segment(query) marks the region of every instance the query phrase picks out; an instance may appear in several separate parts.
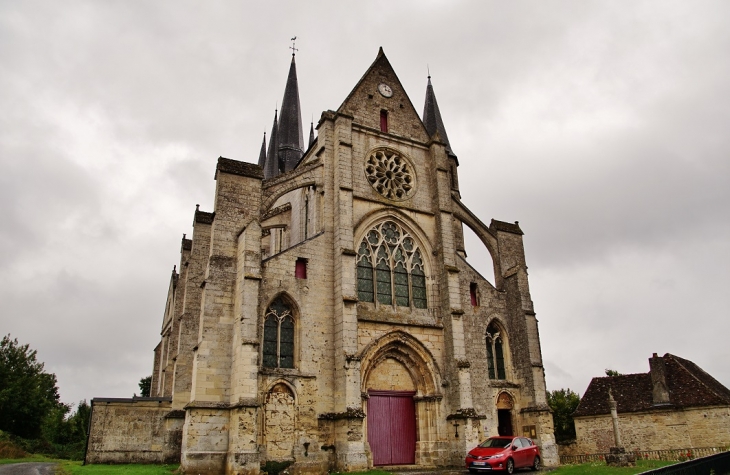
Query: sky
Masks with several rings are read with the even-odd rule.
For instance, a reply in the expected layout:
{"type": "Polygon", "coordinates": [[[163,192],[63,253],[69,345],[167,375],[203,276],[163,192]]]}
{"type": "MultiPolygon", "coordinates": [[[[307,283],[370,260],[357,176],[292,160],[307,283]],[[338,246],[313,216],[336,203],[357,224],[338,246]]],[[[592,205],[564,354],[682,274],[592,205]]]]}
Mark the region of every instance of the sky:
{"type": "MultiPolygon", "coordinates": [[[[532,297],[537,314],[548,389],[570,388],[582,395],[590,381],[608,368],[624,373],[647,372],[651,353],[670,353],[690,360],[730,387],[730,132],[730,3],[724,1],[438,1],[153,1],[0,1],[0,331],[30,345],[58,380],[62,402],[73,403],[95,397],[132,397],[141,378],[151,374],[172,267],[178,264],[181,234],[191,234],[194,205],[213,212],[214,171],[218,156],[256,163],[264,131],[270,130],[275,108],[281,103],[290,60],[290,38],[296,36],[297,68],[304,122],[317,121],[323,110],[336,110],[375,58],[381,45],[417,110],[422,112],[429,70],[451,145],[458,158],[462,201],[484,220],[518,221],[523,231],[532,297]]],[[[491,269],[484,247],[468,235],[468,258],[480,269],[491,269]]]]}

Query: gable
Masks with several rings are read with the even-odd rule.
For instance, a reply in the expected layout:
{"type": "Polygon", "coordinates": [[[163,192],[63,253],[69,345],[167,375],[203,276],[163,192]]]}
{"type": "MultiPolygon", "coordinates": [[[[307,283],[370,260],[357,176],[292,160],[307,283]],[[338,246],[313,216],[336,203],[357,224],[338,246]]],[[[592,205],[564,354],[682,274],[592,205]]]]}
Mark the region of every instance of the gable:
{"type": "Polygon", "coordinates": [[[353,124],[359,125],[380,131],[380,125],[381,111],[386,111],[388,115],[388,133],[425,143],[430,139],[425,127],[392,67],[381,48],[375,60],[339,108],[337,112],[353,117],[353,124]],[[387,97],[380,93],[377,87],[382,84],[389,86],[392,91],[392,96],[387,97]]]}

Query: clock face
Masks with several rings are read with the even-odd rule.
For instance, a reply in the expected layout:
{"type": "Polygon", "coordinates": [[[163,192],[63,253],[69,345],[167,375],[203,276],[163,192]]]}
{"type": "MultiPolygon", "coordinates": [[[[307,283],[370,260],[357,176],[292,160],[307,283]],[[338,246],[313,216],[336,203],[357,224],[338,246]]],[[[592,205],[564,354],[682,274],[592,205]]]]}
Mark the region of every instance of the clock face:
{"type": "Polygon", "coordinates": [[[383,97],[389,98],[393,95],[393,91],[392,91],[391,87],[384,83],[382,83],[378,85],[378,90],[383,97]]]}

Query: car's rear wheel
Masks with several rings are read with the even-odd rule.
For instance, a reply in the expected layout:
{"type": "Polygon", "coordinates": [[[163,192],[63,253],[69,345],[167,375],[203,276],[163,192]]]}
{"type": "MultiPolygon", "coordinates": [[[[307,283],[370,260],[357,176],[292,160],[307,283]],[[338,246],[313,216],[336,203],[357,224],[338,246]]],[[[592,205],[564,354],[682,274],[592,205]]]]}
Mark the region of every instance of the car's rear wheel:
{"type": "Polygon", "coordinates": [[[540,458],[539,456],[535,456],[531,469],[534,471],[536,471],[540,469],[540,458]]]}
{"type": "Polygon", "coordinates": [[[513,474],[514,470],[514,463],[512,459],[508,459],[506,463],[506,473],[509,474],[513,474]]]}

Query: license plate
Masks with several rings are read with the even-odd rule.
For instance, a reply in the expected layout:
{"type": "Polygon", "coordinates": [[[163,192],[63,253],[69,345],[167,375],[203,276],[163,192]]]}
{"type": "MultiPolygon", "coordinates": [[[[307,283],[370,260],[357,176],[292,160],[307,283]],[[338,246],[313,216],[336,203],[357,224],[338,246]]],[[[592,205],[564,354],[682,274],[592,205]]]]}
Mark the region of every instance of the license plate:
{"type": "Polygon", "coordinates": [[[486,464],[486,462],[480,462],[476,461],[471,463],[473,464],[471,465],[476,466],[485,466],[486,464]]]}

